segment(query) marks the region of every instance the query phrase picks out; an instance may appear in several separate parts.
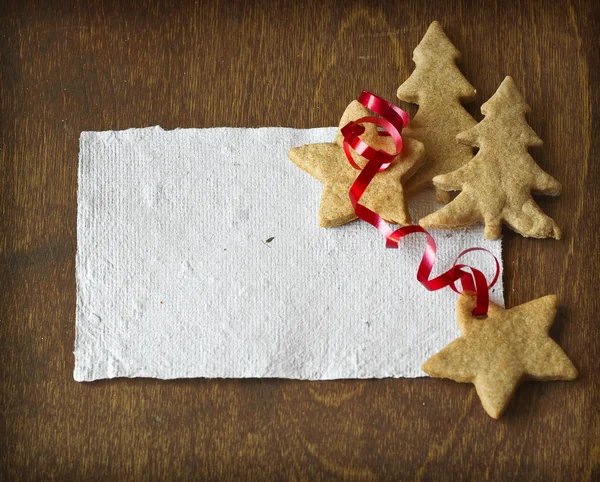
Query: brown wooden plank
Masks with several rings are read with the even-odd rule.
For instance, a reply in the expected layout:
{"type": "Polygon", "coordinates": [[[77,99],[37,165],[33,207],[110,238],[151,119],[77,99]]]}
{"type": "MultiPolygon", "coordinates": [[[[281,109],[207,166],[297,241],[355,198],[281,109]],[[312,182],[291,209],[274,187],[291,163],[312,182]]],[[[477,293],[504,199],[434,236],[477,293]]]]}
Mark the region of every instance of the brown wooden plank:
{"type": "Polygon", "coordinates": [[[600,477],[599,358],[599,190],[599,11],[595,1],[404,2],[174,2],[50,0],[17,0],[0,4],[0,103],[1,217],[0,392],[2,423],[0,474],[1,480],[165,480],[194,478],[212,480],[395,480],[404,479],[589,480],[600,477]],[[164,128],[226,126],[271,126],[312,127],[336,124],[346,104],[365,88],[394,101],[396,88],[412,71],[411,53],[432,20],[439,20],[463,55],[462,70],[479,92],[470,111],[480,119],[479,106],[493,93],[505,75],[512,75],[533,109],[527,120],[546,144],[532,154],[542,168],[564,183],[561,197],[540,199],[540,205],[563,228],[563,240],[525,240],[505,230],[506,299],[508,307],[551,292],[560,295],[561,309],[553,334],[580,370],[580,379],[572,383],[525,383],[503,418],[495,422],[483,412],[472,387],[432,379],[311,382],[283,380],[118,380],[79,385],[72,379],[75,303],[76,198],[79,132],[161,124],[164,128]]]}

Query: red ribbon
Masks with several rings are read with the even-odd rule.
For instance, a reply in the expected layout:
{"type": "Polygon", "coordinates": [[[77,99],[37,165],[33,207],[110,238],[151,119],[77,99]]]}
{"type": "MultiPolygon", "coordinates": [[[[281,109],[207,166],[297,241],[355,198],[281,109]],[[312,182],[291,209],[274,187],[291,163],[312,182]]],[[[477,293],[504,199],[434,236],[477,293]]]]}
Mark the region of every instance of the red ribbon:
{"type": "Polygon", "coordinates": [[[343,147],[347,158],[352,166],[361,171],[349,191],[349,196],[357,216],[375,227],[386,237],[386,248],[398,249],[401,238],[414,233],[424,233],[427,237],[427,244],[417,272],[417,279],[427,290],[434,291],[450,286],[455,292],[460,293],[454,283],[460,279],[463,290],[474,292],[477,299],[475,309],[471,312],[475,316],[487,315],[489,303],[489,289],[497,282],[500,270],[498,259],[486,249],[477,247],[468,249],[460,253],[451,269],[434,278],[430,278],[436,256],[436,243],[432,236],[424,229],[417,225],[404,226],[394,230],[376,213],[358,202],[376,174],[385,170],[402,150],[401,130],[408,124],[409,115],[396,106],[369,92],[363,91],[357,101],[384,118],[368,116],[350,122],[340,130],[345,139],[343,147]],[[371,147],[359,137],[365,130],[361,123],[374,123],[386,131],[378,134],[392,136],[397,152],[391,154],[371,147]],[[483,273],[476,268],[463,264],[456,264],[462,256],[473,251],[485,251],[494,257],[496,268],[495,276],[489,286],[483,273]],[[362,170],[355,162],[350,151],[350,147],[369,161],[362,170]]]}

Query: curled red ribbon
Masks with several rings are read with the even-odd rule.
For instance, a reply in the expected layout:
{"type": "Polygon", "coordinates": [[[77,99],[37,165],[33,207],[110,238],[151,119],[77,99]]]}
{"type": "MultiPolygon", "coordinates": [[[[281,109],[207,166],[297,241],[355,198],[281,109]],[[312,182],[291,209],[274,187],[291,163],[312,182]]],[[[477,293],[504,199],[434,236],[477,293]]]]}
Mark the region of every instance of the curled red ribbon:
{"type": "Polygon", "coordinates": [[[357,216],[372,225],[386,237],[386,247],[397,249],[402,238],[412,233],[424,233],[427,237],[426,247],[417,271],[417,280],[430,292],[450,286],[455,292],[460,293],[454,284],[459,279],[464,291],[474,292],[476,297],[476,306],[472,312],[474,316],[487,316],[489,301],[489,289],[497,282],[500,270],[498,259],[486,249],[478,247],[468,249],[460,253],[451,269],[434,278],[430,278],[436,256],[436,244],[434,239],[425,229],[417,225],[404,226],[394,230],[376,213],[358,202],[376,174],[385,170],[402,150],[401,130],[408,124],[409,116],[398,107],[367,91],[363,91],[357,101],[383,118],[368,116],[350,122],[340,130],[344,138],[344,150],[349,163],[355,168],[361,171],[349,191],[349,196],[357,216]],[[456,264],[462,256],[473,251],[485,251],[494,257],[496,269],[495,275],[489,286],[483,273],[476,268],[463,264],[456,264]],[[392,136],[397,151],[392,154],[371,147],[359,137],[365,130],[361,123],[373,123],[385,130],[379,134],[392,136]],[[355,162],[350,152],[350,147],[369,161],[362,170],[355,162]]]}

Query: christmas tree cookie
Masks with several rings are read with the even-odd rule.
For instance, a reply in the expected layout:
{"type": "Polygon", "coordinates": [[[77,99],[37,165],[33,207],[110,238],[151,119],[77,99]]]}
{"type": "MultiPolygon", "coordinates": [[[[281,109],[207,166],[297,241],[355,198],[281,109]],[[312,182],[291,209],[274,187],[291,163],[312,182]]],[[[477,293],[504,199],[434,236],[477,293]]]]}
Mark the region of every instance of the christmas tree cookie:
{"type": "MultiPolygon", "coordinates": [[[[291,149],[288,154],[291,161],[324,184],[318,218],[321,227],[332,227],[342,225],[357,218],[349,197],[349,190],[360,171],[350,165],[343,149],[343,137],[339,131],[334,143],[311,144],[291,149]]],[[[421,143],[403,135],[403,149],[387,169],[379,173],[371,183],[361,199],[361,204],[376,212],[386,221],[395,224],[412,224],[403,190],[403,184],[425,161],[425,150],[421,143]]],[[[366,123],[364,132],[360,137],[373,148],[392,153],[396,150],[392,137],[380,136],[375,125],[366,123]]],[[[351,121],[371,115],[366,107],[355,101],[346,108],[339,125],[340,130],[351,121]]],[[[354,160],[362,168],[368,161],[354,152],[354,160]]]]}
{"type": "Polygon", "coordinates": [[[507,310],[490,302],[488,316],[484,319],[474,318],[471,314],[477,300],[468,294],[462,294],[457,301],[457,318],[461,336],[425,362],[422,370],[431,376],[451,379],[458,382],[474,384],[484,409],[492,418],[497,418],[503,413],[519,384],[525,380],[547,381],[554,380],[572,380],[578,377],[578,372],[561,348],[549,337],[548,333],[557,311],[557,296],[549,295],[507,310]]]}
{"type": "Polygon", "coordinates": [[[439,210],[420,220],[420,224],[425,228],[451,229],[464,227],[479,221],[485,222],[485,238],[490,239],[500,238],[502,223],[506,223],[510,228],[526,237],[544,238],[549,236],[560,240],[561,232],[553,219],[544,214],[532,198],[531,194],[559,195],[561,191],[561,184],[538,166],[528,152],[528,147],[541,146],[542,142],[528,124],[524,116],[531,110],[516,87],[511,77],[506,77],[496,92],[480,109],[486,118],[474,127],[458,134],[457,139],[461,144],[479,147],[479,152],[469,163],[450,173],[437,176],[432,180],[436,187],[447,191],[458,190],[462,191],[454,200],[439,210]]]}
{"type": "MultiPolygon", "coordinates": [[[[461,102],[468,102],[474,99],[476,91],[459,70],[456,64],[460,59],[461,55],[445,34],[438,22],[433,22],[420,43],[413,52],[413,58],[416,68],[410,76],[398,89],[397,95],[400,100],[419,105],[419,110],[405,130],[406,135],[423,143],[425,147],[427,159],[425,165],[407,182],[406,189],[407,195],[411,195],[427,187],[433,186],[432,180],[435,176],[455,170],[469,161],[473,155],[470,147],[457,144],[455,138],[458,133],[474,126],[476,122],[470,114],[462,107],[461,102]]],[[[449,193],[436,189],[436,199],[445,204],[451,200],[449,193]]]]}

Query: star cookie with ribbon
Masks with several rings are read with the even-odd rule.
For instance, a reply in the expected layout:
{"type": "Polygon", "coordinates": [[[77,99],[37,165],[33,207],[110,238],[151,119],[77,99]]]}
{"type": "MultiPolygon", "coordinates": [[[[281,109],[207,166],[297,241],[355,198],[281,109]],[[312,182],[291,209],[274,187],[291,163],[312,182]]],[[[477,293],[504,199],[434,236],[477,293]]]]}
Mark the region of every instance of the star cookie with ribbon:
{"type": "Polygon", "coordinates": [[[548,332],[554,320],[557,309],[557,296],[549,295],[506,310],[490,302],[488,317],[482,320],[471,315],[476,299],[468,294],[462,294],[457,301],[457,318],[461,336],[426,361],[421,369],[432,377],[448,378],[458,382],[474,384],[484,409],[492,417],[497,419],[504,411],[520,383],[526,380],[546,381],[555,380],[572,380],[578,377],[578,372],[560,346],[549,337],[548,332]]]}
{"type": "MultiPolygon", "coordinates": [[[[370,115],[368,109],[355,100],[346,109],[341,119],[335,142],[331,143],[310,144],[291,149],[288,154],[291,161],[324,184],[318,217],[320,227],[333,227],[347,223],[357,218],[348,193],[350,188],[360,171],[351,166],[346,157],[343,147],[344,138],[340,130],[350,122],[370,115]]],[[[425,150],[423,144],[418,141],[403,136],[403,149],[385,171],[380,172],[369,186],[361,200],[362,204],[379,214],[385,220],[393,224],[409,225],[411,221],[406,200],[404,195],[403,184],[425,163],[425,150]]],[[[365,124],[363,133],[360,137],[371,147],[390,153],[396,152],[393,139],[389,136],[381,135],[374,124],[365,124]]],[[[362,168],[368,162],[364,157],[354,154],[355,163],[362,168]]]]}

